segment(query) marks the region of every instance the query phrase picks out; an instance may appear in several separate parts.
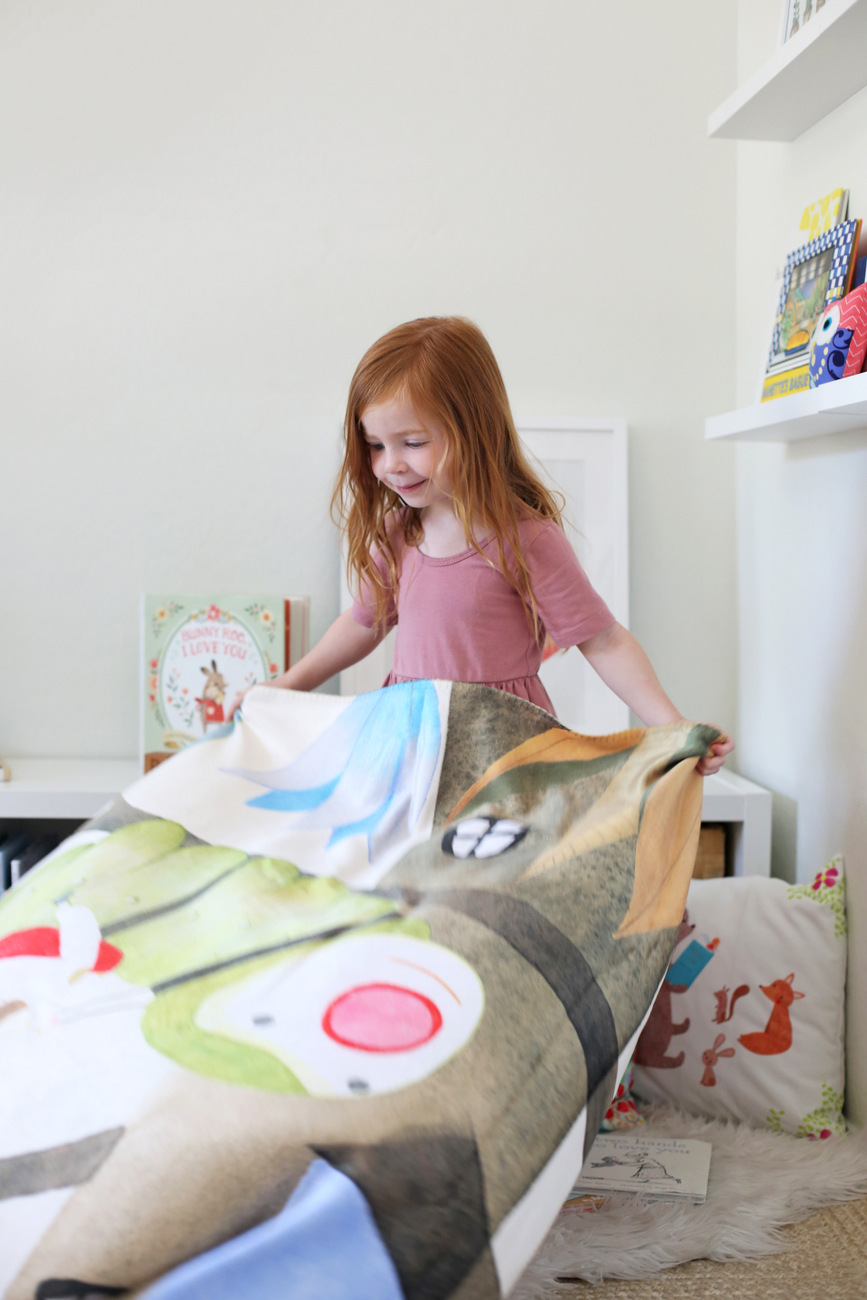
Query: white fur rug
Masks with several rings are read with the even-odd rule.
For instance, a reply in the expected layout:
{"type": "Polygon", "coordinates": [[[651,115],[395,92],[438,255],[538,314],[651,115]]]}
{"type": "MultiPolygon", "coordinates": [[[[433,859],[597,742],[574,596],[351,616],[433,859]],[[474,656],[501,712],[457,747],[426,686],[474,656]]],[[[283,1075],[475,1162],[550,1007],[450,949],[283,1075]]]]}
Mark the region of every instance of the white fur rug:
{"type": "Polygon", "coordinates": [[[705,1120],[662,1107],[648,1114],[649,1123],[639,1131],[650,1137],[692,1137],[713,1143],[708,1196],[702,1205],[666,1202],[644,1202],[639,1196],[620,1194],[609,1196],[595,1212],[563,1211],[510,1296],[510,1300],[551,1300],[562,1292],[557,1281],[575,1278],[595,1283],[607,1277],[638,1279],[693,1259],[706,1258],[719,1261],[754,1260],[786,1249],[781,1227],[797,1222],[823,1206],[867,1195],[867,1130],[823,1141],[811,1141],[722,1120],[705,1120]]]}

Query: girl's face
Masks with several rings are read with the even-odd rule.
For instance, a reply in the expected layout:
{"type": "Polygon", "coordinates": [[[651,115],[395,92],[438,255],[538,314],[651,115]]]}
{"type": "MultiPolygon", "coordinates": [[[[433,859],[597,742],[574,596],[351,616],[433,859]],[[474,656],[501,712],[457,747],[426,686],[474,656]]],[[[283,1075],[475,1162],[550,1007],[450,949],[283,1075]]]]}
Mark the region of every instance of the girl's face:
{"type": "Polygon", "coordinates": [[[395,492],[410,506],[420,509],[451,504],[451,480],[446,466],[440,468],[446,446],[443,434],[430,420],[422,421],[409,399],[405,397],[395,397],[367,407],[360,416],[364,438],[369,451],[371,467],[376,478],[395,492]]]}

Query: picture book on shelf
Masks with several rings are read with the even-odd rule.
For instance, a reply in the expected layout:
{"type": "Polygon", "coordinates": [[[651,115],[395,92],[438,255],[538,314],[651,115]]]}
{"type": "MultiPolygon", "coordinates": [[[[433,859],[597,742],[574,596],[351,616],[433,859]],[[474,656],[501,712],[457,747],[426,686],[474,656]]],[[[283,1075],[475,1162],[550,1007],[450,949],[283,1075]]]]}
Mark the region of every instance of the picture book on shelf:
{"type": "Polygon", "coordinates": [[[803,30],[811,30],[809,26],[811,18],[819,15],[827,0],[784,0],[782,14],[782,25],[780,43],[783,44],[803,30]]]}
{"type": "Polygon", "coordinates": [[[601,1133],[597,1136],[568,1200],[588,1194],[606,1195],[615,1192],[639,1194],[648,1199],[683,1200],[701,1204],[706,1198],[712,1148],[710,1143],[694,1139],[644,1137],[639,1133],[601,1133]]]}
{"type": "Polygon", "coordinates": [[[828,306],[844,296],[850,289],[861,226],[861,220],[852,220],[833,227],[789,254],[786,264],[761,396],[762,402],[809,389],[810,349],[816,325],[828,306]]]}
{"type": "Polygon", "coordinates": [[[280,675],[306,652],[309,598],[271,595],[144,595],[142,606],[142,753],[145,772],[185,746],[206,736],[209,729],[223,724],[236,694],[252,685],[280,675]]]}
{"type": "Polygon", "coordinates": [[[813,203],[806,206],[802,212],[799,229],[801,242],[806,243],[829,231],[848,219],[849,191],[843,188],[837,188],[813,203]]]}

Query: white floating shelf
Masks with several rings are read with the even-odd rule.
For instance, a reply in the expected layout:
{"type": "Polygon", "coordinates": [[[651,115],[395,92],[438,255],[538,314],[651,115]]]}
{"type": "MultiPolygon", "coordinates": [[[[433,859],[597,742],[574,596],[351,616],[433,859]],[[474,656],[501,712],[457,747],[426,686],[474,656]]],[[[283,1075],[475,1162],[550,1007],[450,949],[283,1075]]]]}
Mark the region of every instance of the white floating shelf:
{"type": "Polygon", "coordinates": [[[778,49],[770,60],[708,117],[708,133],[711,137],[791,142],[867,84],[867,0],[826,0],[824,7],[810,19],[804,28],[778,49]]]}
{"type": "Polygon", "coordinates": [[[0,783],[0,821],[15,818],[89,818],[118,793],[134,782],[142,774],[139,760],[96,760],[24,759],[8,758],[13,780],[0,783]]]}
{"type": "Polygon", "coordinates": [[[867,428],[867,372],[795,394],[707,418],[705,424],[705,438],[710,439],[736,439],[753,441],[784,442],[867,428]]]}

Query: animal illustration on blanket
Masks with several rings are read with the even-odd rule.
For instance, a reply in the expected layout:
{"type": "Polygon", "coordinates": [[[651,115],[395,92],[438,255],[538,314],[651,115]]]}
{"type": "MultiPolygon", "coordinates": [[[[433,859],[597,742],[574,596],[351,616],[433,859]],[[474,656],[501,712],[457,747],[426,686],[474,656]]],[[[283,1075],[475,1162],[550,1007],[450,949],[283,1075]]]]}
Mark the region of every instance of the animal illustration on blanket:
{"type": "Polygon", "coordinates": [[[185,1269],[197,1269],[208,1294],[256,1293],[257,1277],[278,1259],[288,1298],[315,1274],[317,1294],[338,1294],[337,1275],[349,1279],[347,1294],[484,1300],[509,1290],[553,1220],[609,1105],[678,937],[698,837],[702,782],[693,769],[717,733],[689,723],[592,739],[567,731],[536,706],[486,687],[408,682],[355,700],[257,688],[245,698],[243,721],[218,728],[145,777],[22,880],[0,903],[0,1040],[4,1069],[0,1149],[0,1289],[9,1300],[51,1295],[117,1293],[160,1279],[154,1295],[169,1297],[185,1269]]]}
{"type": "Polygon", "coordinates": [[[248,780],[265,787],[270,792],[248,801],[251,807],[304,814],[295,824],[296,829],[327,828],[330,832],[328,847],[350,835],[366,834],[369,859],[380,858],[388,843],[402,844],[406,835],[416,829],[436,771],[442,735],[436,692],[431,682],[400,683],[396,687],[355,697],[341,715],[292,763],[273,771],[237,771],[248,780]]]}

